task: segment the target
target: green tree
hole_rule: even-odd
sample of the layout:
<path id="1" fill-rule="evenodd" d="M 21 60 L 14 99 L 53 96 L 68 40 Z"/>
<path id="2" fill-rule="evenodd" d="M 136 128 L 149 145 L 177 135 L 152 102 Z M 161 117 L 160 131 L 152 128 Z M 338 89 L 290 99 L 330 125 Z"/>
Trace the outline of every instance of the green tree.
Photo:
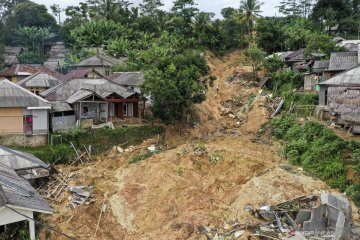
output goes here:
<path id="1" fill-rule="evenodd" d="M 314 0 L 281 0 L 279 7 L 278 5 L 279 11 L 279 12 L 287 16 L 294 17 L 300 17 L 307 18 L 310 12 L 313 5 Z"/>
<path id="2" fill-rule="evenodd" d="M 284 29 L 284 23 L 283 19 L 279 18 L 261 18 L 257 21 L 256 28 L 256 41 L 259 47 L 263 49 L 268 53 L 270 54 L 276 52 L 284 51 L 285 47 L 285 39 L 284 32 L 283 27 Z"/>
<path id="3" fill-rule="evenodd" d="M 260 13 L 262 12 L 261 7 L 264 3 L 257 0 L 242 0 L 240 3 L 240 8 L 243 12 L 244 14 L 242 18 L 242 19 L 246 24 L 248 31 L 248 33 L 250 36 L 254 26 L 254 21 L 260 17 Z"/>
<path id="4" fill-rule="evenodd" d="M 255 45 L 254 45 L 244 51 L 246 61 L 252 66 L 253 74 L 254 77 L 257 77 L 257 74 L 259 67 L 262 63 L 266 55 L 266 54 L 263 50 L 259 48 Z"/>
<path id="5" fill-rule="evenodd" d="M 143 0 L 143 1 L 139 6 L 141 11 L 141 15 L 146 16 L 154 16 L 159 13 L 159 8 L 163 6 L 164 4 L 160 1 L 162 0 Z"/>
<path id="6" fill-rule="evenodd" d="M 284 26 L 283 28 L 285 39 L 285 45 L 287 50 L 291 50 L 295 49 L 304 48 L 306 44 L 306 39 L 311 33 L 311 31 L 308 26 L 306 21 L 303 19 L 292 19 L 291 23 Z"/>
<path id="7" fill-rule="evenodd" d="M 5 51 L 4 47 L 1 43 L 0 45 L 0 70 L 4 69 L 5 67 L 5 62 L 4 55 L 3 55 Z"/>
<path id="8" fill-rule="evenodd" d="M 336 42 L 333 41 L 331 37 L 326 34 L 318 33 L 312 33 L 306 37 L 306 47 L 304 53 L 305 56 L 307 57 L 314 53 L 320 53 L 325 54 L 327 58 L 329 58 L 332 51 L 337 51 Z"/>
<path id="9" fill-rule="evenodd" d="M 193 0 L 175 0 L 173 6 L 171 9 L 171 13 L 173 14 L 172 21 L 176 31 L 187 36 L 191 35 L 192 31 L 191 25 L 194 17 L 199 10 L 195 7 L 196 5 Z"/>
<path id="10" fill-rule="evenodd" d="M 263 66 L 267 73 L 267 74 L 271 74 L 277 72 L 277 71 L 282 69 L 285 65 L 284 62 L 278 55 L 274 54 L 270 57 L 266 58 L 263 62 Z"/>
<path id="11" fill-rule="evenodd" d="M 61 13 L 63 10 L 61 9 L 59 4 L 54 4 L 50 6 L 50 8 L 52 12 L 55 17 L 58 17 L 58 22 L 60 25 L 61 21 Z"/>
<path id="12" fill-rule="evenodd" d="M 52 30 L 50 31 L 57 32 L 57 24 L 55 19 L 52 15 L 48 13 L 47 9 L 44 5 L 40 5 L 30 1 L 28 1 L 15 5 L 12 9 L 11 13 L 6 19 L 4 32 L 5 38 L 5 43 L 11 45 L 9 44 L 14 44 L 15 40 L 14 35 L 14 31 L 19 28 L 25 27 L 29 27 L 48 28 Z"/>
<path id="13" fill-rule="evenodd" d="M 123 23 L 128 21 L 129 16 L 130 17 L 131 13 L 128 8 L 131 4 L 128 1 L 124 0 L 87 0 L 88 9 L 89 13 L 89 16 L 94 19 L 102 19 L 115 21 L 119 21 Z"/>
<path id="14" fill-rule="evenodd" d="M 39 56 L 43 57 L 44 52 L 43 49 L 45 41 L 55 37 L 55 34 L 51 32 L 49 28 L 33 27 L 21 27 L 15 31 L 15 38 L 17 43 L 25 47 L 29 48 L 30 51 L 38 55 Z"/>

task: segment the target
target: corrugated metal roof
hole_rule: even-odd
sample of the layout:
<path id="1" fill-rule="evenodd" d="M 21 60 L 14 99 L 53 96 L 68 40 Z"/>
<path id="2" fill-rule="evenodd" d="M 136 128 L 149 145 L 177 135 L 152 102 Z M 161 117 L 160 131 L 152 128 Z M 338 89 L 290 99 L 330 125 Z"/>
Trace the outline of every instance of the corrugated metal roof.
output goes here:
<path id="1" fill-rule="evenodd" d="M 287 55 L 285 59 L 288 61 L 303 60 L 303 57 L 304 49 L 298 49 L 298 50 L 288 55 Z"/>
<path id="2" fill-rule="evenodd" d="M 320 85 L 335 86 L 360 86 L 360 66 L 359 66 L 357 67 L 356 67 L 343 73 L 337 75 L 332 78 L 321 83 L 320 84 Z"/>
<path id="3" fill-rule="evenodd" d="M 84 69 L 74 70 L 65 75 L 64 75 L 62 80 L 65 81 L 72 79 L 81 78 L 83 78 L 91 72 L 94 72 L 100 76 L 103 77 L 102 74 L 101 74 L 95 70 L 91 68 L 87 69 Z"/>
<path id="4" fill-rule="evenodd" d="M 313 68 L 316 69 L 328 69 L 329 67 L 330 61 L 328 60 L 318 60 L 314 62 Z"/>
<path id="5" fill-rule="evenodd" d="M 341 71 L 348 70 L 355 67 L 359 65 L 358 58 L 358 53 L 356 52 L 337 52 L 335 53 L 331 53 L 329 68 L 329 71 Z"/>
<path id="6" fill-rule="evenodd" d="M 92 96 L 94 95 L 103 100 L 104 101 L 106 101 L 106 99 L 101 96 L 97 94 L 93 91 L 86 89 L 80 89 L 72 95 L 68 98 L 67 98 L 66 102 L 70 104 L 72 104 L 76 102 Z"/>
<path id="7" fill-rule="evenodd" d="M 134 86 L 138 87 L 142 85 L 144 82 L 144 75 L 140 72 L 117 72 L 107 78 L 109 79 L 120 85 L 127 86 Z"/>
<path id="8" fill-rule="evenodd" d="M 87 66 L 91 67 L 96 66 L 112 66 L 120 64 L 124 63 L 123 62 L 123 60 L 119 59 L 117 59 L 109 55 L 104 54 L 100 54 L 88 58 L 74 65 L 76 66 L 80 66 L 82 67 Z"/>
<path id="9" fill-rule="evenodd" d="M 48 168 L 48 165 L 33 155 L 31 154 L 15 150 L 2 146 L 0 146 L 0 163 L 12 168 L 12 169 L 17 170 L 42 167 L 43 168 Z"/>
<path id="10" fill-rule="evenodd" d="M 0 76 L 7 77 L 15 76 L 20 75 L 30 76 L 31 75 L 40 72 L 45 72 L 58 79 L 61 80 L 63 75 L 60 73 L 47 68 L 41 65 L 35 64 L 18 64 L 1 71 L 0 72 Z"/>
<path id="11" fill-rule="evenodd" d="M 20 86 L 27 88 L 37 87 L 40 88 L 50 88 L 55 86 L 61 83 L 60 80 L 59 80 L 47 73 L 43 72 L 39 72 L 26 78 L 16 83 Z"/>
<path id="12" fill-rule="evenodd" d="M 51 103 L 46 100 L 27 90 L 22 87 L 17 85 L 13 83 L 8 80 L 3 80 L 1 81 L 0 82 L 0 107 L 51 107 Z"/>
<path id="13" fill-rule="evenodd" d="M 58 112 L 73 111 L 73 110 L 69 104 L 65 102 L 61 101 L 53 101 L 52 104 L 53 104 L 53 108 L 52 108 L 51 112 Z"/>
<path id="14" fill-rule="evenodd" d="M 0 195 L 1 197 L 0 202 L 0 206 L 7 204 L 17 207 L 26 208 L 35 211 L 40 212 L 51 213 L 54 211 L 43 198 L 36 191 L 30 184 L 28 181 L 18 176 L 14 170 L 6 165 L 0 164 Z"/>
<path id="15" fill-rule="evenodd" d="M 88 89 L 94 91 L 101 96 L 103 93 L 111 91 L 116 92 L 120 97 L 127 98 L 131 96 L 135 93 L 107 79 L 71 79 L 64 82 L 39 94 L 44 97 L 50 101 L 65 101 L 72 95 L 76 92 L 81 89 Z"/>

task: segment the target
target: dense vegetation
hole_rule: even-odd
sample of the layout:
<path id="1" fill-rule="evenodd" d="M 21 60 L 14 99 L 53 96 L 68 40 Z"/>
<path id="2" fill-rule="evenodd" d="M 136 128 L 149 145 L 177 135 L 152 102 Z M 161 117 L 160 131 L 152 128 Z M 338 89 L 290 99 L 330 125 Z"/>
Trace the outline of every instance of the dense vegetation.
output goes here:
<path id="1" fill-rule="evenodd" d="M 307 122 L 303 124 L 298 123 L 295 117 L 291 116 L 286 117 L 285 115 L 272 120 L 272 132 L 275 137 L 284 141 L 284 156 L 292 163 L 301 167 L 312 176 L 320 179 L 328 183 L 331 187 L 338 188 L 342 191 L 346 191 L 353 196 L 356 202 L 360 207 L 360 187 L 356 177 L 360 175 L 360 143 L 344 141 L 331 130 L 316 122 Z M 355 177 L 352 179 L 346 179 L 349 168 L 355 170 Z"/>

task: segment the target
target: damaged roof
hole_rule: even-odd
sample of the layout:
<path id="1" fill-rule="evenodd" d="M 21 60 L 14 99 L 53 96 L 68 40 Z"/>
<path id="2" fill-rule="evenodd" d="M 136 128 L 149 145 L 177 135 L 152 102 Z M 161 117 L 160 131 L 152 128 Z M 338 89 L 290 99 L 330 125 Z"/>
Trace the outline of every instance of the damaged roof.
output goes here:
<path id="1" fill-rule="evenodd" d="M 0 76 L 4 77 L 21 76 L 29 76 L 39 72 L 45 72 L 58 79 L 62 79 L 62 74 L 60 73 L 47 68 L 41 65 L 31 64 L 18 64 L 1 71 L 0 72 Z"/>
<path id="2" fill-rule="evenodd" d="M 359 66 L 357 67 L 356 67 L 347 71 L 337 75 L 331 78 L 330 79 L 320 83 L 320 85 L 335 86 L 360 86 L 360 66 Z"/>
<path id="3" fill-rule="evenodd" d="M 118 65 L 123 63 L 123 61 L 122 59 L 118 59 L 106 54 L 98 54 L 100 55 L 96 55 L 83 60 L 80 62 L 74 65 L 75 66 L 80 67 L 89 66 L 93 67 L 98 66 L 111 66 Z"/>
<path id="4" fill-rule="evenodd" d="M 19 85 L 25 88 L 50 88 L 55 86 L 61 83 L 58 79 L 45 72 L 39 72 L 26 78 L 16 83 Z"/>
<path id="5" fill-rule="evenodd" d="M 42 168 L 48 168 L 48 165 L 33 155 L 31 154 L 15 150 L 2 146 L 0 146 L 0 164 L 3 164 L 15 170 L 37 168 L 41 167 Z"/>
<path id="6" fill-rule="evenodd" d="M 144 82 L 144 74 L 143 74 L 140 72 L 117 72 L 107 78 L 109 79 L 120 85 L 127 86 L 134 86 L 138 87 L 142 85 Z"/>
<path id="7" fill-rule="evenodd" d="M 14 208 L 18 207 L 21 208 L 25 208 L 31 211 L 46 213 L 50 214 L 53 213 L 53 209 L 49 205 L 41 196 L 30 184 L 27 180 L 18 176 L 14 169 L 0 163 L 0 207 L 4 206 L 9 205 Z"/>
<path id="8" fill-rule="evenodd" d="M 71 79 L 62 83 L 39 94 L 50 101 L 66 101 L 70 97 L 76 92 L 81 89 L 86 89 L 94 91 L 97 94 L 101 96 L 103 93 L 111 91 L 115 93 L 124 98 L 127 98 L 137 93 L 127 89 L 107 79 Z"/>
<path id="9" fill-rule="evenodd" d="M 53 106 L 51 110 L 51 112 L 58 112 L 73 111 L 73 110 L 69 104 L 63 101 L 54 101 L 52 102 Z"/>
<path id="10" fill-rule="evenodd" d="M 81 78 L 86 78 L 87 76 L 90 72 L 94 72 L 95 73 L 101 77 L 103 77 L 102 74 L 101 74 L 95 70 L 91 68 L 87 69 L 82 69 L 74 70 L 70 72 L 65 75 L 64 75 L 62 80 L 65 81 L 72 79 Z"/>
<path id="11" fill-rule="evenodd" d="M 329 68 L 328 70 L 331 71 L 341 71 L 348 70 L 355 67 L 359 65 L 358 58 L 358 52 L 333 52 L 335 53 L 331 53 Z"/>
<path id="12" fill-rule="evenodd" d="M 293 52 L 285 57 L 286 61 L 294 61 L 303 60 L 303 57 L 304 49 L 300 49 L 298 50 L 294 52 Z"/>
<path id="13" fill-rule="evenodd" d="M 46 107 L 51 108 L 51 103 L 44 99 L 31 92 L 20 86 L 7 80 L 4 80 L 0 81 L 0 107 Z"/>

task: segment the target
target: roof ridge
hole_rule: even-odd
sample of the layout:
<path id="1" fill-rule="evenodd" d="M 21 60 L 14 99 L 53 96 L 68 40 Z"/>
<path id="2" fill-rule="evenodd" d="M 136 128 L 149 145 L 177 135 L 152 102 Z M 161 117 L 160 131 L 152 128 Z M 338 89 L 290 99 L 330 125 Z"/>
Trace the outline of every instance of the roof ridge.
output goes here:
<path id="1" fill-rule="evenodd" d="M 25 92 L 33 96 L 34 97 L 35 97 L 44 102 L 51 105 L 51 103 L 47 100 L 43 98 L 42 98 L 28 90 L 10 81 L 6 79 L 1 81 L 1 82 L 7 83 L 19 89 L 20 90 Z"/>

